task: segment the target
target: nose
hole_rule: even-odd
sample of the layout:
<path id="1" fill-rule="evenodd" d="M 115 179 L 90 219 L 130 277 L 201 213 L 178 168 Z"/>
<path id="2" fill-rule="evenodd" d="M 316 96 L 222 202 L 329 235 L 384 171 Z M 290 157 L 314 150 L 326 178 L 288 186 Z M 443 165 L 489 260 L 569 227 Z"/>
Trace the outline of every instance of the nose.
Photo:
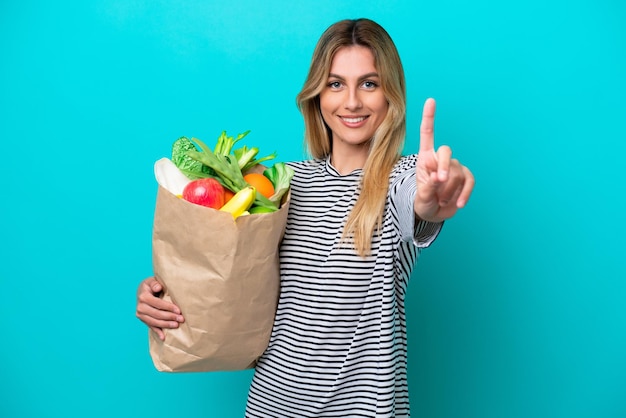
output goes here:
<path id="1" fill-rule="evenodd" d="M 356 110 L 362 108 L 362 102 L 359 93 L 358 89 L 354 88 L 355 89 L 351 88 L 346 90 L 347 95 L 344 106 L 345 110 Z"/>

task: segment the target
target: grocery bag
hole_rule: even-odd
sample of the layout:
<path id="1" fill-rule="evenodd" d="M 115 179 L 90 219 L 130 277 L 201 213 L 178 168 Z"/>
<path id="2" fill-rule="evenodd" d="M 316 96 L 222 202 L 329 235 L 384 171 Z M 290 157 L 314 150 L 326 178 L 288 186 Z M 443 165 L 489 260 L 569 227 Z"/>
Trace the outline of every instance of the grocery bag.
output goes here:
<path id="1" fill-rule="evenodd" d="M 163 286 L 162 298 L 180 306 L 185 322 L 175 329 L 165 329 L 165 339 L 161 341 L 153 330 L 149 331 L 150 354 L 157 370 L 165 372 L 194 372 L 240 370 L 253 368 L 268 345 L 277 305 L 280 287 L 279 246 L 284 232 L 289 203 L 288 198 L 277 212 L 242 216 L 235 219 L 229 213 L 193 204 L 178 197 L 159 185 L 157 195 L 152 236 L 154 276 Z"/>

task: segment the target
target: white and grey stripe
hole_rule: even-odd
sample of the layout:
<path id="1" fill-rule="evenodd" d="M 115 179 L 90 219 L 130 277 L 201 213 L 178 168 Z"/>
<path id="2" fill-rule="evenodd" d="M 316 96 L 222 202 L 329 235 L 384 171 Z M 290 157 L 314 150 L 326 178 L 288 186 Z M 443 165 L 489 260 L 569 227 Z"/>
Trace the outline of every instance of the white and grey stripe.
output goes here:
<path id="1" fill-rule="evenodd" d="M 371 256 L 363 259 L 347 244 L 341 241 L 342 227 L 349 212 L 358 198 L 361 169 L 342 177 L 326 160 L 312 160 L 289 164 L 296 170 L 291 187 L 291 199 L 285 235 L 281 247 L 281 294 L 269 346 L 257 365 L 249 393 L 246 417 L 299 417 L 374 417 L 378 418 L 410 416 L 406 371 L 406 335 L 404 297 L 410 275 L 421 249 L 430 245 L 440 230 L 441 224 L 415 223 L 413 204 L 415 193 L 415 169 L 416 155 L 401 158 L 392 172 L 382 231 L 373 238 Z"/>

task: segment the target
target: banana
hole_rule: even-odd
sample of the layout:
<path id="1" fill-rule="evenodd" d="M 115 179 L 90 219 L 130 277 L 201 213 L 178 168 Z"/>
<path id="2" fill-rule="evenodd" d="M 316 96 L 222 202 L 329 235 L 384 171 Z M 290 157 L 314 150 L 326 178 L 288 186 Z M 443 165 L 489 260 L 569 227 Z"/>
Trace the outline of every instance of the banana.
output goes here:
<path id="1" fill-rule="evenodd" d="M 255 200 L 256 196 L 256 189 L 251 186 L 242 189 L 233 196 L 220 210 L 221 211 L 230 212 L 234 219 L 241 215 L 249 209 Z"/>

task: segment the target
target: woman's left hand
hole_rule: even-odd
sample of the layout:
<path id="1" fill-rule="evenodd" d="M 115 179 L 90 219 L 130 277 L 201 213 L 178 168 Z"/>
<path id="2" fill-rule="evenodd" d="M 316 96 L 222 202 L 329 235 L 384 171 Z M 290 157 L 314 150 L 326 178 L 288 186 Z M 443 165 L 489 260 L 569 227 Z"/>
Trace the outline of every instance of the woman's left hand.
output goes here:
<path id="1" fill-rule="evenodd" d="M 435 104 L 434 99 L 430 98 L 425 101 L 420 131 L 420 144 L 416 170 L 417 191 L 414 206 L 415 214 L 423 220 L 433 222 L 440 222 L 454 216 L 458 209 L 465 206 L 472 192 L 475 182 L 474 177 L 468 168 L 462 165 L 458 160 L 451 158 L 452 154 L 450 147 L 443 145 L 435 151 L 434 146 L 434 126 Z"/>

